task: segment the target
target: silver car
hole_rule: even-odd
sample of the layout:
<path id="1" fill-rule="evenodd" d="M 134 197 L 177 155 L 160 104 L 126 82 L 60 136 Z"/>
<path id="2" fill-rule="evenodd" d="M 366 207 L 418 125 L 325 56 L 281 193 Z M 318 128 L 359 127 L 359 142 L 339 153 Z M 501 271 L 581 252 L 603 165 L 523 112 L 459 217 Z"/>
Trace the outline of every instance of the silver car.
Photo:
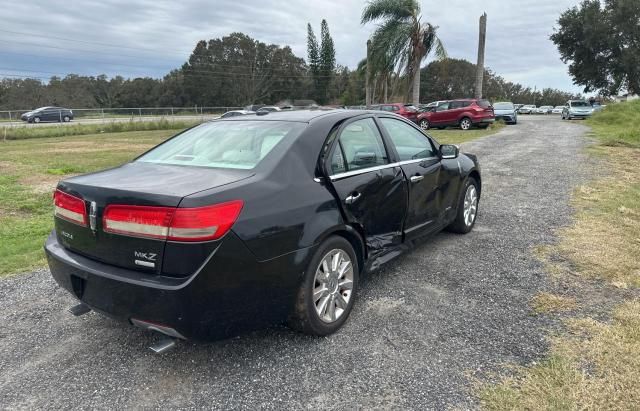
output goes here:
<path id="1" fill-rule="evenodd" d="M 589 102 L 582 100 L 571 100 L 567 102 L 567 106 L 563 109 L 562 114 L 562 120 L 568 119 L 570 120 L 576 118 L 586 118 L 590 117 L 593 113 L 593 109 Z"/>
<path id="2" fill-rule="evenodd" d="M 495 119 L 498 120 L 502 120 L 509 124 L 517 124 L 517 111 L 513 103 L 509 102 L 497 102 L 493 104 Z"/>

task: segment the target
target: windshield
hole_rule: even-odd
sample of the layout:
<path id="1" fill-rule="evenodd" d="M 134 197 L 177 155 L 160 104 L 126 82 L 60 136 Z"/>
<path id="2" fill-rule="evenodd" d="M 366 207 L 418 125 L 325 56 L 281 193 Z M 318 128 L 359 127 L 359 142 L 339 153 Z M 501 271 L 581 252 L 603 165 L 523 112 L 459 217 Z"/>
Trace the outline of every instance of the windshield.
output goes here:
<path id="1" fill-rule="evenodd" d="M 571 104 L 572 107 L 590 107 L 589 103 L 582 101 L 572 101 Z"/>
<path id="2" fill-rule="evenodd" d="M 512 103 L 506 102 L 499 102 L 501 103 L 496 103 L 493 105 L 494 109 L 499 110 L 512 110 L 514 109 L 514 105 Z"/>
<path id="3" fill-rule="evenodd" d="M 220 121 L 200 125 L 181 134 L 141 156 L 135 161 L 175 165 L 188 165 L 204 167 L 238 169 L 253 169 L 280 141 L 297 137 L 305 127 L 304 123 L 277 121 Z"/>

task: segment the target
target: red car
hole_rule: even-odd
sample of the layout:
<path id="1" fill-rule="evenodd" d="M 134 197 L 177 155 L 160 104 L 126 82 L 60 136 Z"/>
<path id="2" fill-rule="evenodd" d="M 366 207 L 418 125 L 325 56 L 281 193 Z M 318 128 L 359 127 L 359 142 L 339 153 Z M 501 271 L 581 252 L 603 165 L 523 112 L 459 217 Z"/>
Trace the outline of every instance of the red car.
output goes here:
<path id="1" fill-rule="evenodd" d="M 434 127 L 439 128 L 444 128 L 448 126 L 458 126 L 463 130 L 468 130 L 475 126 L 485 128 L 495 121 L 494 110 L 489 101 L 481 99 L 461 99 L 443 102 L 427 111 L 418 115 L 417 120 L 418 125 L 424 130 Z"/>
<path id="2" fill-rule="evenodd" d="M 374 109 L 383 111 L 392 112 L 410 120 L 410 121 L 417 122 L 417 118 L 419 113 L 417 108 L 411 104 L 399 103 L 389 103 L 387 104 L 381 104 L 377 106 L 371 107 Z"/>

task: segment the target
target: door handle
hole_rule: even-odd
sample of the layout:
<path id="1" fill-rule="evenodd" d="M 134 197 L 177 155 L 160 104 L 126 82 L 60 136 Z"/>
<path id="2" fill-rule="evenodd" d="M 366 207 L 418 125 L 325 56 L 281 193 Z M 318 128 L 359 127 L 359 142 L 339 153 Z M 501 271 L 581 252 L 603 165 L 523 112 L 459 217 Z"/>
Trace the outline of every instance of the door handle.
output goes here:
<path id="1" fill-rule="evenodd" d="M 424 176 L 420 175 L 415 175 L 409 178 L 412 183 L 416 183 L 424 179 Z"/>
<path id="2" fill-rule="evenodd" d="M 350 194 L 347 198 L 346 196 L 345 203 L 348 204 L 352 204 L 356 202 L 361 196 L 361 193 L 356 192 L 351 195 Z"/>

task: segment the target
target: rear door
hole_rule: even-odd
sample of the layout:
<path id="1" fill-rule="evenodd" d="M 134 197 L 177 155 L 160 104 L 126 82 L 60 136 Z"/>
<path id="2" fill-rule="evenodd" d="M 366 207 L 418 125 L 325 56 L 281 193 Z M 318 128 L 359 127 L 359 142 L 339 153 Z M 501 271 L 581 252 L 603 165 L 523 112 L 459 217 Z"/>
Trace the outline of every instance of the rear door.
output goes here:
<path id="1" fill-rule="evenodd" d="M 424 133 L 401 120 L 388 117 L 380 117 L 379 120 L 390 142 L 392 143 L 409 186 L 409 200 L 406 219 L 404 225 L 404 232 L 407 240 L 427 234 L 439 228 L 441 217 L 439 183 L 441 168 L 441 161 L 431 141 Z"/>
<path id="2" fill-rule="evenodd" d="M 399 244 L 402 239 L 402 226 L 407 207 L 407 187 L 401 168 L 391 162 L 380 132 L 373 117 L 368 116 L 354 119 L 342 125 L 338 131 L 337 140 L 334 144 L 325 168 L 330 181 L 341 204 L 346 220 L 361 227 L 364 231 L 367 247 L 374 253 L 394 244 Z"/>
<path id="3" fill-rule="evenodd" d="M 447 125 L 447 116 L 449 108 L 450 102 L 442 102 L 436 106 L 434 112 L 430 118 L 430 122 L 434 125 Z"/>

